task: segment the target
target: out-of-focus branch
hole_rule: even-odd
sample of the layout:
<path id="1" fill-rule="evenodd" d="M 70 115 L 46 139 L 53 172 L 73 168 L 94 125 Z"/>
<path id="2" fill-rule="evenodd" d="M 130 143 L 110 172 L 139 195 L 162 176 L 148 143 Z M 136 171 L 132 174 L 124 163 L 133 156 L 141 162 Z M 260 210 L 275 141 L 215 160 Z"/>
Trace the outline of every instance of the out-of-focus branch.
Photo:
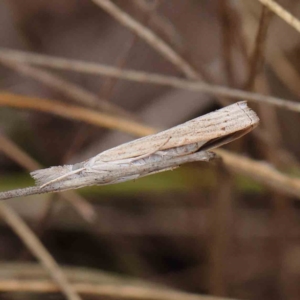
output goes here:
<path id="1" fill-rule="evenodd" d="M 35 54 L 31 54 L 20 51 L 9 50 L 0 48 L 0 57 L 5 57 L 8 59 L 25 63 L 60 69 L 64 69 L 91 74 L 95 74 L 108 76 L 142 83 L 155 84 L 194 91 L 198 91 L 221 97 L 227 97 L 233 99 L 241 99 L 272 105 L 293 111 L 300 112 L 300 104 L 292 101 L 276 97 L 268 96 L 236 89 L 233 89 L 217 85 L 208 84 L 203 82 L 186 80 L 180 79 L 176 77 L 167 76 L 156 74 L 130 70 L 124 70 L 99 64 L 89 63 L 80 61 Z"/>
<path id="2" fill-rule="evenodd" d="M 197 71 L 187 62 L 175 51 L 166 43 L 161 39 L 154 33 L 146 27 L 135 20 L 129 15 L 123 11 L 117 6 L 112 2 L 108 0 L 91 0 L 96 4 L 110 14 L 119 22 L 128 28 L 133 31 L 141 38 L 149 44 L 171 62 L 190 79 L 201 79 L 201 78 Z"/>
<path id="3" fill-rule="evenodd" d="M 195 294 L 173 290 L 171 288 L 156 286 L 145 281 L 126 278 L 106 273 L 101 271 L 91 270 L 87 268 L 69 267 L 62 267 L 62 269 L 70 281 L 74 290 L 81 294 L 92 297 L 112 298 L 125 300 L 129 299 L 144 300 L 217 300 L 231 300 L 228 298 L 218 297 Z M 0 265 L 0 292 L 20 292 L 43 293 L 54 293 L 58 291 L 58 287 L 48 280 L 46 272 L 38 265 L 33 263 L 20 264 L 4 263 Z M 31 279 L 23 279 L 30 277 Z"/>
<path id="4" fill-rule="evenodd" d="M 117 129 L 124 132 L 135 135 L 140 136 L 151 134 L 155 131 L 151 128 L 134 121 L 129 120 L 126 118 L 118 117 L 116 116 L 98 112 L 93 110 L 52 100 L 43 99 L 8 93 L 0 93 L 0 106 L 4 106 L 27 109 L 32 109 L 58 115 L 70 119 L 80 121 L 84 121 L 91 124 L 112 129 Z"/>
<path id="5" fill-rule="evenodd" d="M 292 27 L 300 33 L 300 21 L 276 2 L 272 0 L 257 0 L 267 7 L 276 14 L 282 19 L 286 22 Z"/>
<path id="6" fill-rule="evenodd" d="M 253 88 L 256 77 L 260 72 L 263 64 L 265 47 L 266 42 L 267 38 L 267 33 L 270 23 L 272 15 L 273 15 L 267 8 L 263 7 L 260 18 L 259 26 L 257 34 L 256 33 L 255 46 L 252 55 L 249 61 L 250 66 L 249 71 L 248 77 L 245 85 L 245 89 L 251 91 Z"/>
<path id="7" fill-rule="evenodd" d="M 134 0 L 130 2 L 140 13 L 145 15 L 149 14 L 149 10 L 151 12 L 151 16 L 149 21 L 152 29 L 160 35 L 163 39 L 169 43 L 169 45 L 181 53 L 186 50 L 186 45 L 184 45 L 183 38 L 174 25 L 171 20 L 167 18 L 155 10 L 152 9 L 155 4 L 149 3 L 146 1 Z M 143 22 L 144 25 L 149 25 Z"/>
<path id="8" fill-rule="evenodd" d="M 31 66 L 24 64 L 20 64 L 4 58 L 0 58 L 0 63 L 5 66 L 18 72 L 25 76 L 32 78 L 52 88 L 76 102 L 81 104 L 107 112 L 112 114 L 121 115 L 129 117 L 134 117 L 130 113 L 121 108 L 116 105 L 98 97 L 92 93 L 79 86 L 68 81 L 56 75 L 52 74 L 47 71 L 41 70 Z"/>
<path id="9" fill-rule="evenodd" d="M 222 149 L 214 150 L 214 152 L 221 156 L 223 160 L 226 167 L 234 172 L 241 173 L 252 178 L 269 187 L 279 192 L 289 195 L 294 196 L 300 199 L 300 179 L 293 177 L 287 175 L 277 170 L 266 162 L 261 162 L 235 154 L 229 152 Z"/>
<path id="10" fill-rule="evenodd" d="M 45 268 L 61 290 L 69 300 L 81 300 L 81 298 L 71 285 L 69 283 L 67 279 L 54 259 L 27 225 L 20 217 L 17 213 L 4 203 L 0 203 L 0 214 L 31 251 L 38 259 Z"/>

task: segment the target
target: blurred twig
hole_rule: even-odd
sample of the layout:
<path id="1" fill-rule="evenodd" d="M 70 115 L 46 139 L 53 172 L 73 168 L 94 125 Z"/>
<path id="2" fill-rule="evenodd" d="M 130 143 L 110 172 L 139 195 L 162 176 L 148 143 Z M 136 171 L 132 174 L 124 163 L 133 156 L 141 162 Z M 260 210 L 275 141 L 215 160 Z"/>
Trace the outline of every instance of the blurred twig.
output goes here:
<path id="1" fill-rule="evenodd" d="M 218 296 L 223 296 L 228 294 L 228 280 L 226 272 L 228 268 L 228 263 L 227 258 L 229 257 L 229 253 L 232 249 L 230 246 L 232 245 L 231 241 L 233 228 L 234 204 L 236 196 L 235 189 L 235 185 L 232 176 L 224 167 L 222 162 L 220 162 L 217 174 L 217 184 L 218 188 L 212 193 L 211 204 L 211 210 L 209 218 L 209 248 L 208 252 L 209 252 L 210 267 L 209 272 L 209 293 Z"/>
<path id="2" fill-rule="evenodd" d="M 264 5 L 274 12 L 276 14 L 282 19 L 299 32 L 300 32 L 300 21 L 290 13 L 282 7 L 276 2 L 272 0 L 257 0 L 259 1 Z"/>
<path id="3" fill-rule="evenodd" d="M 259 102 L 279 107 L 293 111 L 300 112 L 300 104 L 292 101 L 276 97 L 268 96 L 236 89 L 233 89 L 217 85 L 208 84 L 203 82 L 194 82 L 187 80 L 183 80 L 176 77 L 167 76 L 144 72 L 129 70 L 121 70 L 117 68 L 105 66 L 100 64 L 89 63 L 80 61 L 35 54 L 31 54 L 20 51 L 7 50 L 0 47 L 0 56 L 25 63 L 47 66 L 52 68 L 65 69 L 92 74 L 101 74 L 106 76 L 122 78 L 126 80 L 130 80 L 142 83 L 155 84 L 190 90 L 205 92 L 216 96 L 232 98 L 233 99 L 243 99 L 255 102 Z"/>
<path id="4" fill-rule="evenodd" d="M 244 174 L 277 191 L 283 193 L 300 198 L 300 179 L 291 177 L 277 170 L 266 162 L 261 162 L 235 154 L 229 152 L 222 149 L 218 149 L 213 151 L 221 156 L 223 160 L 226 167 L 233 171 Z"/>
<path id="5" fill-rule="evenodd" d="M 220 21 L 221 31 L 221 47 L 222 63 L 223 71 L 225 76 L 224 77 L 227 83 L 232 87 L 234 84 L 234 76 L 232 60 L 232 51 L 234 46 L 233 39 L 233 30 L 231 22 L 231 10 L 229 9 L 229 5 L 227 1 L 219 1 L 218 13 Z"/>
<path id="6" fill-rule="evenodd" d="M 2 133 L 0 133 L 0 152 L 2 152 L 14 161 L 21 166 L 25 168 L 29 171 L 32 171 L 41 167 L 41 165 L 21 149 Z"/>
<path id="7" fill-rule="evenodd" d="M 47 71 L 41 70 L 38 69 L 25 64 L 18 64 L 10 60 L 4 58 L 0 59 L 0 63 L 5 66 L 10 68 L 26 76 L 28 76 L 58 91 L 64 95 L 68 97 L 81 104 L 100 109 L 106 112 L 118 115 L 122 115 L 128 117 L 133 117 L 132 115 L 116 105 L 100 98 L 96 96 L 92 93 L 79 86 L 68 81 L 56 75 L 52 74 Z"/>
<path id="8" fill-rule="evenodd" d="M 216 297 L 182 292 L 156 285 L 150 284 L 142 281 L 126 279 L 101 272 L 84 268 L 73 268 L 61 267 L 72 283 L 72 287 L 80 294 L 105 298 L 123 299 L 160 300 L 229 300 L 233 298 Z M 46 275 L 38 265 L 34 264 L 9 264 L 5 263 L 0 266 L 6 270 L 5 274 L 6 279 L 0 279 L 0 292 L 6 292 L 53 293 L 59 291 L 56 285 L 46 279 Z M 26 278 L 30 277 L 32 279 L 23 279 L 21 278 L 15 279 L 16 275 L 18 277 L 22 276 Z"/>
<path id="9" fill-rule="evenodd" d="M 118 69 L 124 69 L 124 68 L 132 50 L 139 40 L 138 35 L 134 34 L 133 32 L 131 39 L 124 46 L 121 52 L 118 56 L 116 60 L 115 65 Z M 101 94 L 102 95 L 107 99 L 109 99 L 112 93 L 113 89 L 117 82 L 118 78 L 114 77 L 109 77 L 107 78 L 106 78 L 102 86 L 100 95 Z M 157 8 L 160 2 L 156 1 L 153 5 L 144 12 L 143 21 L 148 25 L 152 15 Z M 144 1 L 138 1 L 142 6 L 143 2 Z"/>
<path id="10" fill-rule="evenodd" d="M 255 80 L 257 74 L 260 73 L 263 63 L 265 47 L 265 45 L 267 37 L 267 31 L 271 20 L 272 14 L 267 8 L 263 7 L 262 9 L 258 31 L 256 35 L 255 46 L 253 53 L 249 61 L 250 68 L 249 73 L 246 84 L 245 85 L 245 89 L 250 90 L 252 90 Z"/>
<path id="11" fill-rule="evenodd" d="M 276 284 L 277 294 L 283 299 L 293 298 L 292 294 L 286 289 L 284 282 L 286 275 L 283 261 L 289 245 L 286 238 L 286 232 L 291 230 L 288 220 L 292 215 L 292 203 L 290 198 L 285 195 L 280 194 L 275 191 L 271 191 L 271 199 L 273 207 L 272 222 L 270 224 L 270 231 L 276 237 L 269 242 L 270 247 L 274 248 L 273 255 L 269 258 L 278 271 L 274 275 L 276 279 Z M 270 88 L 265 73 L 262 67 L 266 49 L 267 34 L 273 12 L 263 5 L 260 18 L 259 27 L 256 35 L 255 46 L 250 62 L 250 71 L 246 87 L 246 89 L 269 93 Z M 283 149 L 282 144 L 283 137 L 278 116 L 275 107 L 268 108 L 260 103 L 259 110 L 262 117 L 262 127 L 268 134 L 271 143 L 262 148 L 266 159 L 275 166 L 286 165 L 284 161 L 289 153 Z M 287 154 L 282 156 L 278 150 Z"/>
<path id="12" fill-rule="evenodd" d="M 299 83 L 300 81 L 300 77 L 299 73 L 297 69 L 297 65 L 293 64 L 288 58 L 288 54 L 283 51 L 280 47 L 273 47 L 272 51 L 266 56 L 266 59 L 276 74 L 278 79 L 293 93 L 296 95 L 300 95 L 300 87 Z"/>
<path id="13" fill-rule="evenodd" d="M 176 29 L 173 23 L 168 19 L 162 15 L 157 11 L 157 3 L 152 4 L 144 0 L 142 1 L 138 0 L 134 0 L 130 2 L 139 12 L 141 14 L 149 14 L 151 11 L 151 16 L 148 22 L 153 30 L 159 34 L 165 40 L 169 43 L 169 45 L 175 49 L 179 49 L 181 53 L 187 50 L 184 44 L 183 38 L 179 32 Z"/>
<path id="14" fill-rule="evenodd" d="M 96 4 L 110 14 L 117 20 L 122 24 L 127 27 L 134 32 L 170 61 L 181 71 L 189 78 L 194 79 L 200 79 L 200 76 L 196 70 L 187 62 L 171 47 L 161 39 L 154 33 L 146 27 L 135 20 L 129 15 L 123 11 L 117 6 L 112 2 L 108 0 L 91 0 Z"/>
<path id="15" fill-rule="evenodd" d="M 38 259 L 49 273 L 61 290 L 69 300 L 81 300 L 81 298 L 74 289 L 69 283 L 67 279 L 54 259 L 27 225 L 20 217 L 17 213 L 4 203 L 0 203 L 0 213 L 5 220 L 15 232 L 22 240 L 30 250 Z"/>
<path id="16" fill-rule="evenodd" d="M 107 297 L 117 299 L 157 300 L 229 300 L 234 300 L 233 298 L 229 298 L 190 294 L 181 292 L 157 290 L 154 288 L 132 287 L 120 286 L 112 284 L 105 284 L 101 285 L 91 283 L 79 282 L 71 285 L 74 290 L 80 294 L 92 296 Z M 3 292 L 17 292 L 50 293 L 54 293 L 59 291 L 56 285 L 47 280 L 4 280 L 0 281 L 0 290 Z"/>
<path id="17" fill-rule="evenodd" d="M 6 106 L 18 108 L 32 109 L 49 113 L 52 113 L 69 119 L 73 119 L 79 121 L 84 121 L 94 125 L 101 126 L 113 129 L 117 129 L 124 132 L 139 136 L 153 133 L 153 128 L 145 126 L 137 122 L 115 116 L 95 111 L 89 109 L 52 100 L 31 97 L 7 93 L 0 93 L 0 106 Z"/>

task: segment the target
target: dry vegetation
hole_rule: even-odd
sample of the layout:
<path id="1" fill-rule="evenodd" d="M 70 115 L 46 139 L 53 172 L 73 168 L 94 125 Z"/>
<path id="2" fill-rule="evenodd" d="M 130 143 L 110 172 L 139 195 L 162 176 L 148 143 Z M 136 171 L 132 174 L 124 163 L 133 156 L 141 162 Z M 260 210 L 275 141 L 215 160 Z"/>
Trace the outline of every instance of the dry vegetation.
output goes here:
<path id="1" fill-rule="evenodd" d="M 0 191 L 33 185 L 27 172 L 46 166 L 78 162 L 123 142 L 167 128 L 235 101 L 246 100 L 260 116 L 261 124 L 255 131 L 227 147 L 216 151 L 221 158 L 211 163 L 196 163 L 187 165 L 176 171 L 163 173 L 128 183 L 16 199 L 0 202 L 0 299 L 117 299 L 194 300 L 234 298 L 239 299 L 300 299 L 300 214 L 298 202 L 300 198 L 299 130 L 300 126 L 300 66 L 299 62 L 300 32 L 300 6 L 297 0 L 245 0 L 241 1 L 151 0 L 112 1 L 108 0 L 74 1 L 11 0 L 0 2 L 0 129 Z"/>

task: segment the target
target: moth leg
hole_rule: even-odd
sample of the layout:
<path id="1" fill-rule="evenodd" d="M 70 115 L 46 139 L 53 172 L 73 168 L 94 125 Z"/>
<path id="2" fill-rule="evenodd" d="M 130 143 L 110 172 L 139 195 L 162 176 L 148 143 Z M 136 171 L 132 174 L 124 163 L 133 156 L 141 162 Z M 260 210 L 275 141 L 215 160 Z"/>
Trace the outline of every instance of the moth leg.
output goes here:
<path id="1" fill-rule="evenodd" d="M 121 180 L 117 180 L 114 182 L 120 182 L 129 180 L 136 179 L 150 175 L 151 175 L 167 171 L 171 171 L 176 169 L 180 167 L 180 165 L 174 165 L 176 166 L 161 168 L 161 169 L 150 172 L 144 171 L 144 172 L 137 175 L 136 175 L 125 177 Z M 212 152 L 206 151 L 202 151 L 200 152 L 199 153 L 199 158 L 195 161 L 207 161 L 207 162 L 215 158 L 216 156 L 216 154 Z M 190 151 L 187 155 L 197 151 L 197 150 L 193 151 Z M 195 145 L 195 148 L 199 149 L 202 146 L 196 147 L 199 145 Z M 201 157 L 200 155 L 201 152 Z"/>
<path id="2" fill-rule="evenodd" d="M 145 172 L 140 174 L 140 176 L 138 178 L 142 177 L 159 173 L 167 171 L 171 171 L 176 169 L 180 167 L 180 165 L 177 165 L 177 166 L 162 168 L 162 169 L 150 172 Z M 204 151 L 200 153 L 202 153 L 203 157 L 201 157 L 200 161 L 205 161 L 209 162 L 211 160 L 215 159 L 217 155 L 215 153 L 207 151 Z"/>
<path id="3" fill-rule="evenodd" d="M 134 175 L 133 175 L 117 178 L 119 179 L 109 180 L 111 181 L 106 181 L 105 184 L 114 184 L 128 181 L 137 179 L 141 176 L 138 174 Z M 101 185 L 104 183 L 100 184 Z"/>
<path id="4" fill-rule="evenodd" d="M 65 178 L 71 175 L 76 174 L 84 170 L 86 168 L 82 168 L 75 170 L 67 173 L 61 176 L 49 181 L 44 184 L 40 186 L 40 188 L 44 188 L 44 187 L 49 185 L 50 184 L 60 181 Z"/>
<path id="5" fill-rule="evenodd" d="M 172 148 L 164 150 L 158 151 L 155 154 L 159 155 L 163 157 L 170 157 L 170 158 L 183 156 L 191 154 L 196 152 L 207 142 L 205 141 L 206 142 L 201 141 L 203 142 L 198 142 L 181 146 L 179 146 Z"/>
<path id="6" fill-rule="evenodd" d="M 179 166 L 175 166 L 173 167 L 169 167 L 165 168 L 155 171 L 147 173 L 142 174 L 144 173 L 142 173 L 140 177 L 142 177 L 155 174 L 167 171 L 172 171 L 178 168 L 179 168 Z"/>
<path id="7" fill-rule="evenodd" d="M 135 180 L 146 176 L 155 174 L 167 171 L 170 171 L 178 168 L 180 166 L 177 166 L 173 167 L 169 167 L 165 168 L 155 171 L 150 172 L 146 172 L 139 174 L 127 176 L 110 181 L 106 183 L 112 184 L 119 183 L 131 180 Z"/>

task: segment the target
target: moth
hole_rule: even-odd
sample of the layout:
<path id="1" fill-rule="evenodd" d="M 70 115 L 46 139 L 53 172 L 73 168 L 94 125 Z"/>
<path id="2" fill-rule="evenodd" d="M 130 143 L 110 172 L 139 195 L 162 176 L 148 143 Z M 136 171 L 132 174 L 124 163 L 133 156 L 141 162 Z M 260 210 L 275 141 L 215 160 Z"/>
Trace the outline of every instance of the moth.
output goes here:
<path id="1" fill-rule="evenodd" d="M 130 180 L 176 168 L 184 163 L 194 161 L 208 161 L 214 157 L 214 154 L 208 151 L 228 143 L 248 133 L 258 125 L 259 119 L 255 112 L 248 107 L 246 101 L 241 101 L 218 110 L 196 118 L 174 127 L 170 129 L 129 142 L 105 151 L 85 161 L 72 165 L 56 166 L 45 169 L 37 170 L 30 173 L 36 183 L 41 189 L 50 186 L 55 190 L 63 190 L 77 188 L 90 185 L 100 185 L 111 184 Z"/>

